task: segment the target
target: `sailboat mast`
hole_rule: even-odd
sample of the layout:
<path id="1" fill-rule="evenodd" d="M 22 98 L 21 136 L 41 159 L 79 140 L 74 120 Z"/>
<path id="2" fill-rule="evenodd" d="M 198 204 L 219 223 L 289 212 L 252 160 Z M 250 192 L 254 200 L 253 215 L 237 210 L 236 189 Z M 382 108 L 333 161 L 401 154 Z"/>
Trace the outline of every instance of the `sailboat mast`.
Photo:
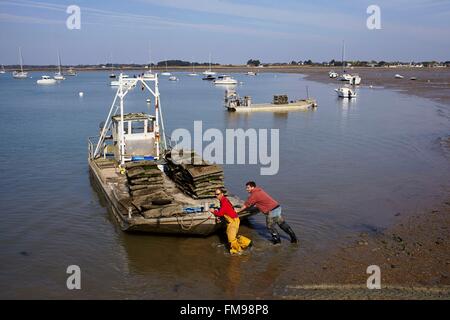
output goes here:
<path id="1" fill-rule="evenodd" d="M 149 69 L 151 73 L 152 70 L 152 63 L 151 48 L 151 43 L 149 40 Z"/>
<path id="2" fill-rule="evenodd" d="M 211 53 L 209 53 L 209 71 L 211 71 Z"/>
<path id="3" fill-rule="evenodd" d="M 61 62 L 60 55 L 59 51 L 57 51 L 58 59 L 58 69 L 60 75 L 61 73 Z"/>
<path id="4" fill-rule="evenodd" d="M 114 68 L 112 60 L 112 53 L 110 53 L 110 58 L 111 68 L 111 72 L 113 72 Z"/>
<path id="5" fill-rule="evenodd" d="M 345 41 L 343 40 L 342 55 L 342 69 L 344 73 L 345 71 L 344 59 L 345 53 Z"/>
<path id="6" fill-rule="evenodd" d="M 21 51 L 21 47 L 19 47 L 19 57 L 21 69 L 22 74 L 23 72 L 23 60 Z"/>

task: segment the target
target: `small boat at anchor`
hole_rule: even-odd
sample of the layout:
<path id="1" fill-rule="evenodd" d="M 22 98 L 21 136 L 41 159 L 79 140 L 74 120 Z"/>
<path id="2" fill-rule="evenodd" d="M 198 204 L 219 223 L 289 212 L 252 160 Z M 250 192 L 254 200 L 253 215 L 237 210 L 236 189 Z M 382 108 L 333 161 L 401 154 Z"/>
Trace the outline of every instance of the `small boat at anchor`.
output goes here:
<path id="1" fill-rule="evenodd" d="M 332 78 L 337 78 L 339 76 L 337 72 L 331 71 L 329 73 L 329 77 Z"/>
<path id="2" fill-rule="evenodd" d="M 75 70 L 71 67 L 67 70 L 67 75 L 70 76 L 76 76 L 77 74 Z"/>
<path id="3" fill-rule="evenodd" d="M 171 74 L 168 70 L 167 59 L 165 62 L 165 72 L 162 72 L 161 75 L 164 76 L 171 76 Z"/>
<path id="4" fill-rule="evenodd" d="M 155 73 L 154 73 L 150 70 L 152 69 L 145 71 L 143 75 L 143 77 L 147 79 L 151 79 L 155 78 Z"/>
<path id="5" fill-rule="evenodd" d="M 218 202 L 214 197 L 214 188 L 223 187 L 223 170 L 220 166 L 209 163 L 198 157 L 194 152 L 186 150 L 177 150 L 169 148 L 165 139 L 163 115 L 158 84 L 158 74 L 152 80 L 142 76 L 127 79 L 128 86 L 120 74 L 119 85 L 105 122 L 101 124 L 99 136 L 88 138 L 88 160 L 91 178 L 94 187 L 106 198 L 108 206 L 123 231 L 206 236 L 217 231 L 224 226 L 222 222 L 209 212 L 209 208 L 216 207 Z M 141 85 L 144 92 L 152 97 L 153 104 L 147 99 L 149 113 L 127 113 L 124 99 L 132 86 Z M 244 202 L 235 196 L 228 196 L 230 202 L 238 209 Z M 247 210 L 239 215 L 242 219 L 258 212 L 253 210 Z"/>
<path id="6" fill-rule="evenodd" d="M 257 112 L 261 111 L 268 112 L 276 112 L 299 111 L 304 111 L 316 109 L 318 105 L 316 99 L 302 99 L 293 101 L 289 101 L 287 95 L 274 95 L 272 103 L 254 104 L 252 102 L 252 98 L 249 96 L 239 97 L 234 89 L 227 89 L 225 93 L 225 107 L 228 111 L 233 112 Z"/>
<path id="7" fill-rule="evenodd" d="M 230 76 L 228 75 L 221 75 L 215 80 L 213 80 L 213 83 L 217 85 L 234 85 L 238 83 L 238 81 Z"/>
<path id="8" fill-rule="evenodd" d="M 211 52 L 209 55 L 209 69 L 204 71 L 202 74 L 206 76 L 213 76 L 217 74 L 216 72 L 212 71 L 211 64 Z"/>
<path id="9" fill-rule="evenodd" d="M 217 78 L 212 75 L 208 75 L 204 77 L 203 76 L 202 80 L 211 81 L 215 80 Z"/>
<path id="10" fill-rule="evenodd" d="M 187 75 L 190 76 L 197 76 L 199 75 L 195 72 L 194 68 L 194 64 L 192 61 L 192 72 Z"/>
<path id="11" fill-rule="evenodd" d="M 122 79 L 121 77 L 122 83 L 123 85 L 127 87 L 133 87 L 136 85 L 134 84 L 133 86 L 133 82 L 128 80 L 131 80 L 128 75 L 122 74 L 121 73 Z M 120 85 L 120 81 L 118 80 L 114 80 L 110 82 L 110 86 L 115 87 L 119 86 Z"/>
<path id="12" fill-rule="evenodd" d="M 352 98 L 356 98 L 357 94 L 357 93 L 350 88 L 345 87 L 341 87 L 341 88 L 334 89 L 338 95 L 338 97 L 342 98 L 346 98 L 350 99 Z"/>
<path id="13" fill-rule="evenodd" d="M 41 76 L 41 79 L 37 80 L 36 83 L 40 85 L 49 85 L 56 84 L 57 80 L 50 77 L 46 75 Z"/>
<path id="14" fill-rule="evenodd" d="M 21 49 L 19 46 L 19 55 L 20 71 L 15 71 L 12 73 L 13 77 L 13 78 L 18 79 L 24 79 L 28 78 L 28 72 L 25 72 L 23 69 L 23 59 Z"/>
<path id="15" fill-rule="evenodd" d="M 57 55 L 58 57 L 58 70 L 54 75 L 54 79 L 57 80 L 62 81 L 60 80 L 65 80 L 65 78 L 62 73 L 61 66 L 61 61 L 59 51 Z"/>

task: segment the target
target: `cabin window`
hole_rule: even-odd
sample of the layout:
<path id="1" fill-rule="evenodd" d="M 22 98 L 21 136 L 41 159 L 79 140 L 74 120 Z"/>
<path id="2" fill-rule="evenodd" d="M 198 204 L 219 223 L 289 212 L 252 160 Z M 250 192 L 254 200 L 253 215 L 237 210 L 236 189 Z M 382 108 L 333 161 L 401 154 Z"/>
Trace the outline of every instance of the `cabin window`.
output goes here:
<path id="1" fill-rule="evenodd" d="M 140 120 L 138 121 L 132 121 L 131 124 L 131 134 L 137 134 L 144 133 L 145 123 L 145 121 L 144 120 Z"/>
<path id="2" fill-rule="evenodd" d="M 147 132 L 149 133 L 154 131 L 154 125 L 153 121 L 149 120 L 148 121 Z"/>

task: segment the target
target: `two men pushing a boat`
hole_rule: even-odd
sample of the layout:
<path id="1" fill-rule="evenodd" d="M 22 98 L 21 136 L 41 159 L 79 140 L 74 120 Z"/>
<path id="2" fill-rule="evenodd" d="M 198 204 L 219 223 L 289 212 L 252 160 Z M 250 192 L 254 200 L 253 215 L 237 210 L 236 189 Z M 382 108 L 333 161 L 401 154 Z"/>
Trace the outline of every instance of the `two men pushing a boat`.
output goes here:
<path id="1" fill-rule="evenodd" d="M 285 232 L 290 236 L 291 243 L 298 243 L 298 240 L 294 232 L 282 215 L 282 209 L 279 203 L 261 188 L 256 186 L 256 182 L 250 181 L 246 183 L 246 189 L 249 194 L 249 197 L 240 210 L 236 212 L 233 206 L 226 196 L 221 188 L 216 189 L 215 195 L 220 202 L 220 207 L 218 210 L 210 209 L 210 212 L 216 216 L 225 218 L 227 222 L 226 232 L 229 244 L 231 254 L 237 254 L 251 245 L 251 240 L 244 236 L 238 235 L 240 222 L 238 214 L 253 206 L 254 206 L 266 216 L 266 226 L 272 238 L 273 245 L 281 243 L 281 239 L 275 225 L 276 224 Z"/>

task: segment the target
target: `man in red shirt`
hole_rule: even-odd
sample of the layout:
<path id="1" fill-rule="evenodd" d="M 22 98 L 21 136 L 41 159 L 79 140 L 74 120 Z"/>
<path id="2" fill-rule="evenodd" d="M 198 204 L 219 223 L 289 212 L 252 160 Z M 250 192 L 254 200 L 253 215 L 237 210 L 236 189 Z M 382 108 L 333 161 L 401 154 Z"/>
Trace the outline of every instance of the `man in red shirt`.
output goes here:
<path id="1" fill-rule="evenodd" d="M 298 243 L 297 237 L 294 232 L 284 219 L 281 213 L 281 207 L 277 201 L 276 201 L 262 189 L 256 186 L 255 182 L 251 181 L 246 183 L 246 190 L 250 195 L 247 200 L 243 206 L 239 211 L 240 212 L 252 206 L 256 206 L 259 211 L 266 215 L 266 225 L 272 237 L 272 241 L 275 245 L 281 242 L 279 234 L 275 227 L 275 223 L 284 231 L 289 235 L 292 243 Z"/>
<path id="2" fill-rule="evenodd" d="M 241 235 L 238 235 L 240 221 L 239 217 L 231 203 L 225 195 L 222 189 L 218 188 L 215 192 L 216 196 L 220 202 L 220 206 L 219 210 L 210 209 L 211 213 L 218 217 L 224 217 L 227 222 L 227 227 L 226 232 L 230 246 L 230 253 L 235 254 L 240 252 L 251 244 L 251 240 Z"/>

